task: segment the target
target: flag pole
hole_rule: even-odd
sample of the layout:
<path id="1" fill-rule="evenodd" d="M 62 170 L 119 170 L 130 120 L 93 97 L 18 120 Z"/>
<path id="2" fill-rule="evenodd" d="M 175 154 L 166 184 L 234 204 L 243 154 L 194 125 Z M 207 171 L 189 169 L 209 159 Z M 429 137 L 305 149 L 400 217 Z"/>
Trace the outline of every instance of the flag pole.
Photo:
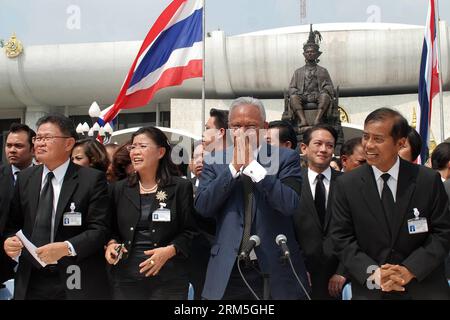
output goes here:
<path id="1" fill-rule="evenodd" d="M 440 113 L 440 135 L 441 141 L 442 143 L 445 139 L 444 130 L 444 125 L 443 92 L 442 71 L 443 71 L 441 67 L 441 55 L 440 32 L 440 24 L 439 9 L 439 5 L 438 0 L 436 0 L 435 5 L 435 21 L 437 21 L 436 25 L 437 37 L 437 59 L 438 67 L 439 73 L 438 71 L 439 83 L 439 91 Z"/>
<path id="2" fill-rule="evenodd" d="M 206 5 L 206 0 L 202 0 L 203 2 L 202 24 L 202 78 L 202 95 L 201 126 L 201 131 L 199 132 L 203 133 L 205 126 L 205 95 L 206 79 L 205 75 L 206 71 L 205 66 L 206 46 L 205 37 L 206 31 L 205 33 L 206 27 L 205 10 L 206 8 L 205 3 Z"/>

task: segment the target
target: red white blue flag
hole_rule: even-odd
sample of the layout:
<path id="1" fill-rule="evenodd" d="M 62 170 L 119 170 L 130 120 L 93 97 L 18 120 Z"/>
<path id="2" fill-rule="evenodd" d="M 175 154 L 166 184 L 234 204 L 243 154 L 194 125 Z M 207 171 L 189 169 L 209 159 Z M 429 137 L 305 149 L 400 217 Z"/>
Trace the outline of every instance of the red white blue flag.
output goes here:
<path id="1" fill-rule="evenodd" d="M 419 133 L 422 139 L 422 148 L 419 160 L 421 164 L 425 163 L 428 157 L 428 146 L 431 120 L 432 106 L 432 101 L 435 95 L 439 93 L 440 86 L 439 79 L 438 61 L 437 30 L 438 24 L 436 12 L 437 6 L 437 0 L 429 0 L 429 5 L 421 60 L 418 97 L 419 95 L 419 106 L 417 112 L 417 124 L 416 129 Z"/>
<path id="2" fill-rule="evenodd" d="M 202 0 L 173 0 L 158 18 L 147 35 L 128 73 L 127 77 L 113 106 L 100 120 L 106 123 L 114 119 L 120 110 L 140 107 L 147 104 L 158 90 L 166 87 L 180 85 L 184 80 L 202 76 L 202 19 L 203 11 Z"/>

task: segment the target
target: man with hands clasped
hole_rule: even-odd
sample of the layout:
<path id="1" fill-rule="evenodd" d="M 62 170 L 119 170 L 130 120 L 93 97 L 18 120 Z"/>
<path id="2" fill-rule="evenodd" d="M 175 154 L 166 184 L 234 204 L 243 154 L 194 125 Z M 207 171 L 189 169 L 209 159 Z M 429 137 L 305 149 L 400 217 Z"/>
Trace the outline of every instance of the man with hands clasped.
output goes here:
<path id="1" fill-rule="evenodd" d="M 403 147 L 408 131 L 408 122 L 399 112 L 386 108 L 381 108 L 370 113 L 365 120 L 362 143 L 367 163 L 339 177 L 336 181 L 334 204 L 332 210 L 331 235 L 338 257 L 349 274 L 352 285 L 352 298 L 360 299 L 449 299 L 449 287 L 445 276 L 444 262 L 450 248 L 450 216 L 448 200 L 439 175 L 431 169 L 413 164 L 399 158 L 398 151 Z"/>

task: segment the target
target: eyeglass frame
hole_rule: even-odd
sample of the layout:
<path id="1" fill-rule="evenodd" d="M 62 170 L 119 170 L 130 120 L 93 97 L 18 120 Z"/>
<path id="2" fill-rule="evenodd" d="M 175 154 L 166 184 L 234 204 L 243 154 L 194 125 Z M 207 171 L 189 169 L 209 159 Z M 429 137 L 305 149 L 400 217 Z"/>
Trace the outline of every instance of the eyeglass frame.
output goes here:
<path id="1" fill-rule="evenodd" d="M 42 142 L 47 143 L 52 142 L 57 138 L 64 138 L 62 139 L 73 138 L 69 136 L 35 136 L 31 138 L 34 145 L 37 141 L 38 143 Z"/>

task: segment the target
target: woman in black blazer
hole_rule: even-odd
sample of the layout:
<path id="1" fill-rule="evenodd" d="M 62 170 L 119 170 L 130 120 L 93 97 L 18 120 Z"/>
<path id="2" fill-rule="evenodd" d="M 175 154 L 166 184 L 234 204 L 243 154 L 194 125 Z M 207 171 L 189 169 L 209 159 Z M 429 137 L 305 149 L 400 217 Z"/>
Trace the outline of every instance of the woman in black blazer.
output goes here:
<path id="1" fill-rule="evenodd" d="M 188 285 L 186 258 L 189 257 L 191 241 L 196 232 L 192 216 L 193 208 L 193 194 L 191 182 L 177 176 L 178 172 L 171 158 L 171 147 L 164 133 L 155 127 L 143 127 L 132 135 L 132 143 L 128 147 L 132 164 L 136 173 L 112 186 L 111 193 L 113 220 L 113 235 L 107 246 L 105 254 L 106 260 L 113 265 L 113 290 L 115 299 L 187 299 Z"/>

